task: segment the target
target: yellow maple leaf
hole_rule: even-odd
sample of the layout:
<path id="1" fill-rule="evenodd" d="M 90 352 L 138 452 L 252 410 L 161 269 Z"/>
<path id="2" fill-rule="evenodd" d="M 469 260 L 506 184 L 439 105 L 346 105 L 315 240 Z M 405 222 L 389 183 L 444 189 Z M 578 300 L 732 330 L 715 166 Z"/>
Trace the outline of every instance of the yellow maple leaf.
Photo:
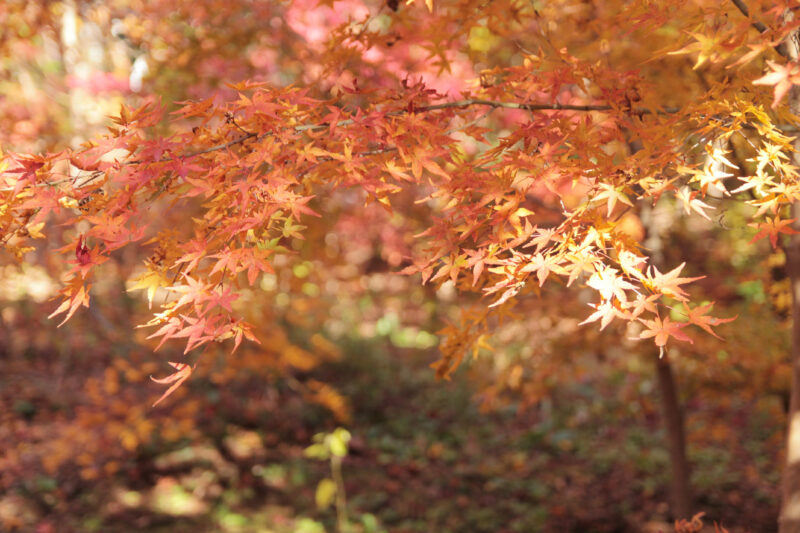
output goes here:
<path id="1" fill-rule="evenodd" d="M 137 290 L 147 289 L 147 293 L 149 308 L 152 308 L 152 303 L 156 290 L 159 288 L 168 286 L 169 282 L 162 277 L 158 272 L 148 271 L 138 278 L 135 279 L 132 284 L 128 287 L 127 291 L 130 292 Z"/>
<path id="2" fill-rule="evenodd" d="M 31 238 L 38 239 L 45 238 L 45 235 L 41 233 L 41 231 L 45 225 L 44 221 L 39 223 L 30 225 L 26 228 Z"/>

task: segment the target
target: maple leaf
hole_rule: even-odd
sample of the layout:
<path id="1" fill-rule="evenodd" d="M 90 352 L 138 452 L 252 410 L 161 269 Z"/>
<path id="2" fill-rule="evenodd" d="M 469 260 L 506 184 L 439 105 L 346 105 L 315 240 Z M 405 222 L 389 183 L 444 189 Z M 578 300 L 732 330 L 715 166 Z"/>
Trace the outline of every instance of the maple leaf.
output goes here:
<path id="1" fill-rule="evenodd" d="M 619 201 L 631 207 L 634 205 L 629 198 L 618 188 L 606 183 L 602 183 L 598 185 L 602 191 L 598 194 L 594 196 L 593 200 L 598 201 L 607 200 L 607 216 L 611 216 L 617 201 Z"/>
<path id="2" fill-rule="evenodd" d="M 450 254 L 452 255 L 442 259 L 443 264 L 434 276 L 430 278 L 430 281 L 435 281 L 448 275 L 450 279 L 455 282 L 461 269 L 465 263 L 465 259 L 463 255 Z"/>
<path id="3" fill-rule="evenodd" d="M 722 181 L 735 175 L 723 170 L 725 166 L 736 169 L 739 168 L 732 164 L 725 156 L 725 152 L 719 148 L 715 148 L 709 152 L 706 164 L 701 168 L 693 168 L 681 165 L 677 166 L 677 172 L 681 174 L 687 174 L 691 176 L 690 183 L 699 183 L 700 191 L 704 195 L 708 193 L 709 188 L 724 195 L 729 195 L 728 191 L 722 186 Z M 684 204 L 688 203 L 684 199 Z"/>
<path id="4" fill-rule="evenodd" d="M 755 227 L 760 230 L 749 243 L 755 242 L 767 236 L 768 236 L 773 249 L 777 249 L 777 241 L 780 233 L 791 235 L 800 233 L 789 225 L 796 221 L 796 219 L 780 219 L 777 215 L 772 218 L 767 217 L 766 222 L 749 224 L 750 227 Z"/>
<path id="5" fill-rule="evenodd" d="M 161 384 L 167 384 L 172 383 L 172 385 L 163 393 L 161 397 L 152 404 L 153 408 L 170 395 L 188 379 L 196 365 L 194 366 L 178 362 L 169 362 L 169 365 L 176 369 L 176 372 L 164 378 L 155 378 L 150 375 L 150 379 L 155 382 Z"/>
<path id="6" fill-rule="evenodd" d="M 698 57 L 693 67 L 693 71 L 704 65 L 708 60 L 716 57 L 716 51 L 719 45 L 717 36 L 713 35 L 706 35 L 694 32 L 685 32 L 696 40 L 679 50 L 667 53 L 671 55 L 698 53 Z"/>
<path id="7" fill-rule="evenodd" d="M 694 277 L 690 278 L 682 278 L 678 277 L 680 272 L 685 266 L 685 262 L 669 272 L 663 275 L 656 267 L 650 267 L 647 278 L 643 281 L 645 285 L 655 292 L 660 293 L 680 301 L 684 301 L 688 299 L 688 294 L 679 286 L 681 285 L 704 278 L 705 276 Z"/>
<path id="8" fill-rule="evenodd" d="M 640 279 L 644 277 L 642 270 L 647 261 L 647 258 L 639 256 L 628 250 L 621 250 L 618 254 L 618 260 L 624 273 L 629 276 Z"/>
<path id="9" fill-rule="evenodd" d="M 186 262 L 185 272 L 191 272 L 197 265 L 200 260 L 206 256 L 207 252 L 206 245 L 207 243 L 202 239 L 198 238 L 190 241 L 184 246 L 190 250 L 190 251 L 176 260 L 174 264 L 176 266 Z"/>
<path id="10" fill-rule="evenodd" d="M 557 239 L 557 232 L 556 228 L 544 228 L 539 230 L 535 237 L 531 238 L 529 242 L 524 247 L 536 246 L 535 252 L 540 252 L 549 242 Z"/>
<path id="11" fill-rule="evenodd" d="M 129 292 L 137 290 L 146 289 L 149 307 L 152 308 L 152 302 L 155 294 L 158 288 L 168 286 L 169 282 L 163 278 L 163 277 L 160 273 L 152 271 L 148 271 L 141 276 L 135 279 L 134 282 L 127 290 Z"/>
<path id="12" fill-rule="evenodd" d="M 706 315 L 706 312 L 713 308 L 714 302 L 712 302 L 705 305 L 698 306 L 691 310 L 685 302 L 683 305 L 686 311 L 687 321 L 692 324 L 696 325 L 715 337 L 720 338 L 710 327 L 713 326 L 734 321 L 738 316 L 738 315 L 731 318 L 721 319 Z"/>
<path id="13" fill-rule="evenodd" d="M 47 317 L 49 319 L 62 313 L 67 312 L 66 316 L 58 326 L 59 328 L 71 318 L 80 306 L 88 307 L 90 302 L 89 291 L 91 285 L 84 287 L 82 278 L 77 276 L 73 276 L 68 285 L 62 290 L 66 297 L 59 307 Z"/>
<path id="14" fill-rule="evenodd" d="M 601 331 L 615 318 L 624 316 L 610 300 L 607 300 L 599 304 L 594 304 L 590 303 L 589 305 L 597 310 L 578 325 L 582 325 L 597 321 L 597 320 L 601 319 L 601 325 L 600 329 Z"/>
<path id="15" fill-rule="evenodd" d="M 569 287 L 579 276 L 585 272 L 596 272 L 597 266 L 601 261 L 596 255 L 589 250 L 582 249 L 575 252 L 568 254 L 567 258 L 571 263 L 565 267 L 565 271 L 569 273 L 569 277 L 566 286 Z"/>
<path id="16" fill-rule="evenodd" d="M 745 46 L 751 50 L 745 54 L 737 60 L 734 64 L 729 67 L 744 65 L 748 63 L 771 48 L 773 47 L 768 43 L 759 43 L 755 44 L 748 44 Z"/>
<path id="17" fill-rule="evenodd" d="M 753 85 L 774 85 L 774 94 L 772 108 L 776 108 L 780 103 L 792 86 L 800 83 L 800 64 L 796 61 L 790 62 L 784 65 L 768 60 L 767 63 L 772 71 L 753 81 Z"/>
<path id="18" fill-rule="evenodd" d="M 184 322 L 188 325 L 177 331 L 171 334 L 171 338 L 187 338 L 187 343 L 184 350 L 184 355 L 194 348 L 202 345 L 215 339 L 217 335 L 215 334 L 213 325 L 218 316 L 208 318 L 204 317 L 195 317 L 180 315 Z"/>
<path id="19" fill-rule="evenodd" d="M 168 340 L 174 336 L 176 332 L 180 330 L 183 323 L 180 318 L 173 316 L 168 316 L 172 309 L 168 309 L 168 310 L 158 314 L 146 324 L 137 327 L 147 327 L 157 325 L 162 325 L 162 327 L 154 333 L 147 337 L 147 339 L 155 338 L 161 336 L 161 340 L 155 349 L 156 351 Z"/>
<path id="20" fill-rule="evenodd" d="M 196 102 L 189 101 L 175 102 L 177 104 L 182 104 L 181 108 L 171 113 L 177 115 L 178 115 L 182 118 L 187 118 L 195 116 L 205 117 L 205 123 L 210 119 L 209 111 L 213 108 L 214 102 L 214 98 L 213 96 L 205 100 Z"/>
<path id="21" fill-rule="evenodd" d="M 476 285 L 478 280 L 484 269 L 486 258 L 486 251 L 481 251 L 465 250 L 469 258 L 466 265 L 467 268 L 472 268 L 473 277 L 472 286 Z"/>
<path id="22" fill-rule="evenodd" d="M 107 261 L 110 258 L 101 254 L 99 244 L 91 249 L 87 248 L 84 236 L 80 234 L 75 249 L 75 260 L 70 260 L 69 262 L 76 265 L 73 271 L 79 272 L 82 278 L 86 278 L 88 274 L 94 266 L 99 265 Z"/>
<path id="23" fill-rule="evenodd" d="M 413 178 L 404 172 L 402 168 L 397 166 L 394 162 L 390 160 L 385 163 L 385 171 L 389 173 L 393 177 L 399 180 L 409 182 L 413 182 Z"/>
<path id="24" fill-rule="evenodd" d="M 643 312 L 648 311 L 655 314 L 657 313 L 657 308 L 655 302 L 661 295 L 656 294 L 645 296 L 638 293 L 635 300 L 625 305 L 626 310 L 625 315 L 626 319 L 630 320 L 638 318 Z"/>
<path id="25" fill-rule="evenodd" d="M 41 231 L 45 225 L 44 221 L 35 224 L 31 224 L 26 227 L 29 236 L 34 239 L 41 239 L 45 238 L 45 235 L 41 233 Z"/>
<path id="26" fill-rule="evenodd" d="M 618 270 L 610 267 L 606 267 L 595 272 L 587 282 L 588 286 L 593 288 L 599 292 L 604 301 L 609 301 L 614 297 L 621 302 L 626 302 L 628 298 L 625 291 L 635 289 L 636 287 L 617 274 Z"/>
<path id="27" fill-rule="evenodd" d="M 523 283 L 517 283 L 509 287 L 505 281 L 501 285 L 508 287 L 502 294 L 498 300 L 489 305 L 489 307 L 497 307 L 503 304 L 518 294 L 523 287 Z M 495 286 L 486 291 L 488 292 L 493 289 L 496 291 Z"/>
<path id="28" fill-rule="evenodd" d="M 680 331 L 688 324 L 686 323 L 677 323 L 672 321 L 668 316 L 663 319 L 657 316 L 652 320 L 639 320 L 648 328 L 641 332 L 638 338 L 643 339 L 654 337 L 655 344 L 659 347 L 664 347 L 670 337 L 686 342 L 693 343 L 693 340 Z"/>
<path id="29" fill-rule="evenodd" d="M 21 166 L 6 171 L 7 174 L 19 174 L 20 176 L 15 181 L 13 191 L 15 194 L 19 192 L 26 186 L 36 181 L 37 173 L 47 162 L 50 158 L 46 156 L 36 155 L 27 155 L 23 156 L 17 155 L 12 160 Z"/>
<path id="30" fill-rule="evenodd" d="M 551 255 L 545 256 L 540 253 L 538 253 L 529 259 L 531 261 L 520 270 L 521 273 L 525 273 L 536 272 L 537 278 L 539 282 L 539 286 L 542 287 L 551 271 L 556 274 L 565 274 L 564 270 L 559 264 L 561 257 Z"/>
<path id="31" fill-rule="evenodd" d="M 84 236 L 80 234 L 75 249 L 76 258 L 79 265 L 84 266 L 91 262 L 91 255 L 88 248 L 85 243 Z"/>
<path id="32" fill-rule="evenodd" d="M 676 196 L 683 204 L 686 214 L 690 214 L 692 210 L 696 212 L 707 220 L 710 220 L 709 216 L 705 213 L 704 209 L 713 209 L 715 208 L 703 202 L 697 198 L 699 191 L 691 191 L 688 187 L 684 187 L 676 192 Z"/>
<path id="33" fill-rule="evenodd" d="M 292 199 L 288 206 L 296 220 L 300 219 L 302 214 L 318 217 L 322 216 L 305 205 L 314 197 L 310 196 L 305 197 L 297 197 Z"/>
<path id="34" fill-rule="evenodd" d="M 232 330 L 234 333 L 234 346 L 231 353 L 234 353 L 238 348 L 244 338 L 257 343 L 257 344 L 261 344 L 261 343 L 252 331 L 252 326 L 246 322 L 240 321 L 237 324 L 233 325 Z"/>
<path id="35" fill-rule="evenodd" d="M 196 279 L 188 274 L 184 274 L 183 278 L 186 283 L 185 285 L 177 285 L 166 288 L 172 292 L 179 293 L 181 296 L 174 303 L 173 309 L 177 310 L 182 307 L 193 303 L 197 311 L 200 303 L 206 302 L 213 298 L 213 284 L 209 283 L 203 283 L 201 279 Z"/>

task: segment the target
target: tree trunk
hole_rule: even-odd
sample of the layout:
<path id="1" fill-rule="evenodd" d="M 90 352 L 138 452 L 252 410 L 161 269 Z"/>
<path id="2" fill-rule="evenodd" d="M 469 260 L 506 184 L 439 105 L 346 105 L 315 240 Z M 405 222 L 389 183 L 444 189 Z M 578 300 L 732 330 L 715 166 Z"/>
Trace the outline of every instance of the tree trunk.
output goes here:
<path id="1" fill-rule="evenodd" d="M 800 533 L 800 239 L 793 235 L 791 243 L 787 251 L 787 269 L 792 288 L 792 345 L 790 357 L 791 365 L 791 393 L 788 413 L 786 459 L 782 482 L 782 502 L 779 533 Z M 800 209 L 795 204 L 794 209 L 794 217 L 799 214 Z"/>
<path id="2" fill-rule="evenodd" d="M 779 533 L 800 533 L 800 240 L 797 235 L 792 235 L 787 251 L 786 266 L 792 289 L 792 344 L 790 357 L 791 371 L 791 389 L 787 425 L 786 461 L 782 481 L 781 509 L 779 528 Z M 798 60 L 800 32 L 794 31 L 780 47 L 779 52 L 791 60 Z M 800 114 L 800 87 L 794 86 L 789 93 L 789 106 L 793 113 Z M 795 200 L 792 216 L 798 219 L 794 224 L 794 229 L 800 230 L 800 206 Z M 800 167 L 800 140 L 795 140 L 794 164 Z M 793 18 L 791 13 L 787 13 L 787 18 Z"/>
<path id="3" fill-rule="evenodd" d="M 692 502 L 690 484 L 690 469 L 686 453 L 686 441 L 683 414 L 679 401 L 674 376 L 670 362 L 665 358 L 655 356 L 655 362 L 658 385 L 661 397 L 661 403 L 663 422 L 667 438 L 671 472 L 670 483 L 670 500 L 673 518 L 677 520 L 691 517 L 692 509 Z"/>
<path id="4" fill-rule="evenodd" d="M 791 388 L 787 422 L 786 460 L 782 480 L 781 508 L 779 533 L 800 533 L 800 239 L 798 235 L 792 235 L 786 251 L 786 267 L 792 290 L 792 341 L 790 357 L 791 373 Z M 795 112 L 800 108 L 800 91 L 795 87 L 790 93 L 790 104 Z M 799 219 L 793 224 L 795 230 L 800 230 L 800 204 L 794 203 L 792 217 Z M 796 151 L 794 155 L 795 164 L 800 166 L 800 158 Z M 795 141 L 795 150 L 800 149 L 800 143 Z"/>
<path id="5" fill-rule="evenodd" d="M 664 358 L 656 354 L 654 360 L 659 391 L 662 422 L 666 436 L 670 463 L 670 478 L 669 482 L 670 502 L 670 510 L 674 519 L 691 518 L 692 500 L 690 484 L 690 469 L 686 451 L 686 442 L 684 422 L 671 363 L 665 354 Z M 663 261 L 663 245 L 662 232 L 674 222 L 674 214 L 670 212 L 656 213 L 656 207 L 643 204 L 641 214 L 641 219 L 646 231 L 645 247 L 650 250 L 652 264 L 660 265 Z"/>

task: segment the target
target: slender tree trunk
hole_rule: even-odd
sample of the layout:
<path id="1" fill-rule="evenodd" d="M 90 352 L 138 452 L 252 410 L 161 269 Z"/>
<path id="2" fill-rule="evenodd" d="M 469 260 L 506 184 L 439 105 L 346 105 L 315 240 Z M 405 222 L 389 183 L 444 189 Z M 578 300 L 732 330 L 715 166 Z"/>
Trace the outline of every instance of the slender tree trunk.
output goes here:
<path id="1" fill-rule="evenodd" d="M 659 391 L 662 422 L 666 436 L 670 463 L 670 476 L 669 485 L 671 513 L 675 519 L 689 518 L 692 514 L 692 500 L 690 484 L 690 468 L 686 450 L 686 442 L 683 411 L 679 401 L 672 365 L 667 356 L 661 357 L 655 353 L 654 360 Z M 657 208 L 646 204 L 642 206 L 641 219 L 646 231 L 645 246 L 649 249 L 652 263 L 657 265 L 663 262 L 663 247 L 662 232 L 672 224 L 675 216 L 671 213 L 657 213 Z"/>
<path id="2" fill-rule="evenodd" d="M 800 239 L 793 235 L 791 242 L 787 250 L 787 268 L 792 288 L 792 345 L 790 357 L 791 363 L 791 390 L 788 414 L 786 460 L 782 481 L 782 501 L 779 533 L 800 533 Z M 799 206 L 794 205 L 794 216 L 798 216 Z"/>
<path id="3" fill-rule="evenodd" d="M 672 366 L 669 361 L 656 355 L 655 362 L 658 385 L 661 398 L 661 408 L 664 427 L 666 432 L 671 471 L 670 486 L 671 511 L 674 519 L 682 519 L 691 517 L 692 511 L 692 501 L 690 483 L 690 469 L 686 451 L 686 442 L 683 412 L 679 402 Z"/>
<path id="4" fill-rule="evenodd" d="M 779 533 L 800 533 L 800 239 L 800 235 L 792 235 L 787 251 L 786 266 L 792 289 L 792 344 L 790 358 L 792 380 L 787 425 L 786 461 L 782 481 L 782 498 L 779 525 Z M 779 52 L 791 60 L 797 60 L 800 50 L 800 32 L 794 31 L 781 46 Z M 789 106 L 793 113 L 800 114 L 800 87 L 794 86 L 789 93 Z M 800 230 L 800 206 L 795 200 L 792 216 L 798 219 L 794 225 L 796 230 Z M 800 166 L 800 140 L 796 140 L 793 157 L 795 165 Z M 792 18 L 792 14 L 788 12 L 787 17 Z"/>
<path id="5" fill-rule="evenodd" d="M 787 422 L 786 460 L 782 480 L 782 498 L 779 533 L 800 533 L 800 239 L 800 235 L 792 235 L 786 251 L 786 266 L 792 289 L 792 341 L 790 357 L 791 373 L 791 388 Z M 796 230 L 800 231 L 800 205 L 794 203 L 792 216 L 798 219 L 794 224 Z M 791 90 L 792 108 L 800 107 L 800 91 Z M 795 164 L 800 164 L 800 157 L 795 152 Z M 800 149 L 796 141 L 795 150 Z"/>

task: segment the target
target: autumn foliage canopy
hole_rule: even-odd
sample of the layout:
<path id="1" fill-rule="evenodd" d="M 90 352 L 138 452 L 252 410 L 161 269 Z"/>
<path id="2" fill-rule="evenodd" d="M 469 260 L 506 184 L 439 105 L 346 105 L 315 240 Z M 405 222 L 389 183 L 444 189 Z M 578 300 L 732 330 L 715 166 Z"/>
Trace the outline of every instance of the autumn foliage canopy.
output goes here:
<path id="1" fill-rule="evenodd" d="M 151 52 L 151 68 L 195 61 L 206 70 L 225 64 L 217 85 L 193 86 L 194 95 L 170 88 L 183 101 L 171 102 L 131 92 L 103 133 L 78 147 L 50 146 L 38 155 L 13 151 L 14 139 L 7 139 L 1 180 L 0 233 L 5 251 L 22 261 L 60 227 L 63 286 L 51 316 L 65 323 L 92 300 L 92 285 L 102 281 L 108 259 L 133 248 L 142 264 L 127 288 L 144 296 L 153 313 L 145 324 L 158 347 L 177 338 L 188 353 L 213 341 L 229 342 L 232 350 L 259 337 L 241 295 L 292 258 L 298 241 L 320 237 L 314 222 L 377 209 L 408 216 L 401 238 L 385 244 L 385 262 L 400 275 L 416 275 L 425 284 L 449 284 L 482 297 L 482 308 L 444 329 L 437 374 L 445 378 L 468 352 L 486 347 L 485 335 L 496 320 L 509 317 L 515 301 L 557 285 L 588 288 L 593 292 L 582 323 L 602 329 L 615 322 L 628 322 L 628 336 L 664 348 L 672 343 L 688 343 L 734 317 L 714 317 L 712 303 L 692 301 L 690 286 L 704 274 L 686 275 L 687 264 L 655 264 L 643 243 L 640 211 L 659 202 L 674 202 L 685 210 L 723 226 L 725 209 L 734 199 L 752 206 L 752 240 L 766 239 L 774 247 L 793 230 L 788 207 L 800 197 L 799 173 L 792 158 L 796 116 L 783 103 L 800 76 L 800 65 L 778 48 L 799 23 L 786 16 L 794 2 L 586 2 L 371 2 L 321 2 L 316 21 L 296 3 L 209 2 L 199 6 L 174 0 L 148 3 L 122 21 L 126 40 Z M 243 52 L 233 44 L 215 60 L 193 55 L 215 39 L 216 24 L 259 44 Z M 54 13 L 11 1 L 0 9 L 7 23 L 35 12 L 40 22 Z M 194 363 L 171 362 L 177 373 L 163 380 L 168 394 L 190 376 Z M 167 28 L 170 17 L 190 20 L 192 32 L 177 33 Z M 7 35 L 2 45 L 14 51 L 22 36 Z M 303 71 L 283 71 L 298 61 Z"/>

